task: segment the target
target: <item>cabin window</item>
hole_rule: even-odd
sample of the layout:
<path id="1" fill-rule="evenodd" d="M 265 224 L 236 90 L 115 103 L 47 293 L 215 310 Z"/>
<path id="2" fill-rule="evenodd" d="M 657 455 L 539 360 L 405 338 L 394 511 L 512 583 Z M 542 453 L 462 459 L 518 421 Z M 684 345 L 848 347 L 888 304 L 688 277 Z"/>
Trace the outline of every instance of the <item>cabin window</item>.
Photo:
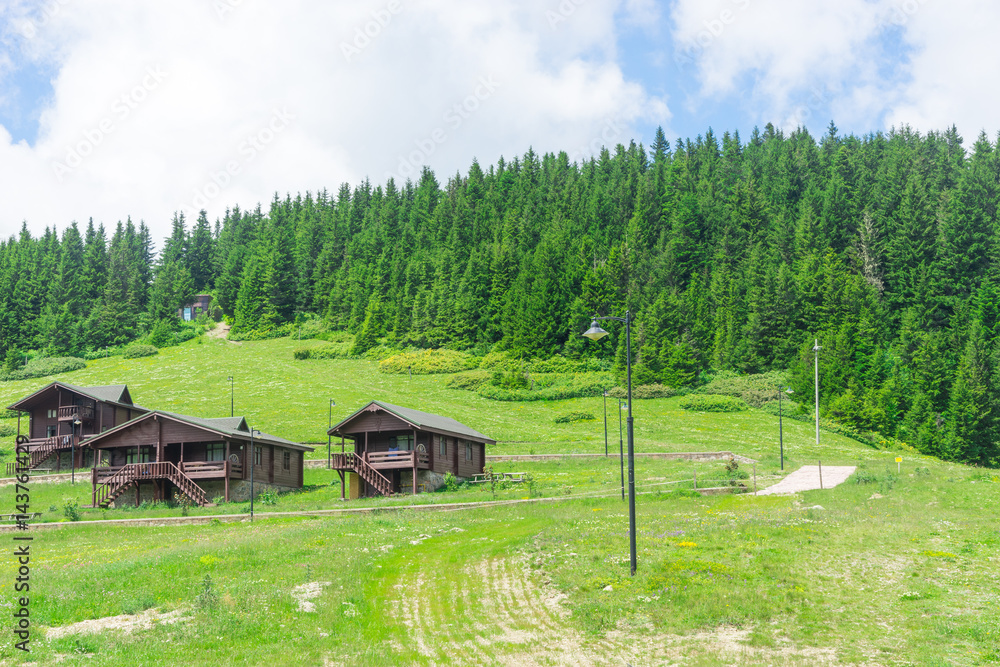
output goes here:
<path id="1" fill-rule="evenodd" d="M 58 413 L 57 409 L 51 409 L 47 411 L 47 417 L 50 418 L 57 418 Z"/>
<path id="2" fill-rule="evenodd" d="M 57 434 L 57 426 L 53 425 L 48 425 L 46 431 L 46 437 L 55 437 Z"/>
<path id="3" fill-rule="evenodd" d="M 466 443 L 466 448 L 465 457 L 466 461 L 473 461 L 473 447 L 471 443 Z"/>
<path id="4" fill-rule="evenodd" d="M 390 450 L 395 449 L 402 451 L 413 451 L 413 435 L 400 435 L 391 437 L 389 445 Z"/>
<path id="5" fill-rule="evenodd" d="M 282 466 L 284 470 L 290 470 L 291 454 L 287 451 L 283 453 L 283 461 Z"/>
<path id="6" fill-rule="evenodd" d="M 442 457 L 447 455 L 447 443 L 446 438 L 442 436 L 438 436 L 439 438 L 439 453 Z"/>
<path id="7" fill-rule="evenodd" d="M 211 443 L 206 446 L 206 461 L 221 461 L 225 460 L 225 443 Z"/>
<path id="8" fill-rule="evenodd" d="M 138 451 L 139 457 L 137 461 L 137 451 L 133 448 L 129 448 L 126 453 L 126 463 L 129 464 L 150 462 L 151 456 L 151 447 L 141 447 L 139 453 Z"/>
<path id="9" fill-rule="evenodd" d="M 263 449 L 262 446 L 255 446 L 254 451 L 254 461 L 253 465 L 258 466 L 262 465 L 262 461 L 263 457 L 262 453 Z"/>

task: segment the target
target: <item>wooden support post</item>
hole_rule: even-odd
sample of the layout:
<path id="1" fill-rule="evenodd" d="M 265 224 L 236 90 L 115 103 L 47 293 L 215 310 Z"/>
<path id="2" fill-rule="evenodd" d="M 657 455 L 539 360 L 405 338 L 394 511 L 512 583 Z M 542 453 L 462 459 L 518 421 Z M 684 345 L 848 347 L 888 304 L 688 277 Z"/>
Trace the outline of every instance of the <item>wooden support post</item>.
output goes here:
<path id="1" fill-rule="evenodd" d="M 92 507 L 96 507 L 96 497 L 97 475 L 96 465 L 92 470 Z"/>
<path id="2" fill-rule="evenodd" d="M 138 507 L 140 506 L 140 484 L 138 480 L 134 481 L 136 491 L 135 494 L 135 506 Z"/>
<path id="3" fill-rule="evenodd" d="M 341 484 L 341 499 L 344 500 L 346 499 L 345 494 L 345 472 L 342 470 L 337 470 L 339 475 Z"/>
<path id="4" fill-rule="evenodd" d="M 230 499 L 230 462 L 227 457 L 224 463 L 225 485 L 225 502 L 229 503 Z M 229 446 L 227 440 L 227 453 Z"/>

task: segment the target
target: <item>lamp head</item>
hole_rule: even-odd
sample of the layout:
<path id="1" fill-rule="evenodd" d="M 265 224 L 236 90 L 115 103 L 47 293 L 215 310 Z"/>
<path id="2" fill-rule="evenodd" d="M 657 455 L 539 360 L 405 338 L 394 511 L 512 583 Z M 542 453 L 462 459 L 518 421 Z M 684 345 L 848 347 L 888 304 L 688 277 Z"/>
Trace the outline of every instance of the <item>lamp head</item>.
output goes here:
<path id="1" fill-rule="evenodd" d="M 608 332 L 599 326 L 597 320 L 596 315 L 591 324 L 590 329 L 583 333 L 583 336 L 595 341 L 599 340 L 608 334 Z"/>

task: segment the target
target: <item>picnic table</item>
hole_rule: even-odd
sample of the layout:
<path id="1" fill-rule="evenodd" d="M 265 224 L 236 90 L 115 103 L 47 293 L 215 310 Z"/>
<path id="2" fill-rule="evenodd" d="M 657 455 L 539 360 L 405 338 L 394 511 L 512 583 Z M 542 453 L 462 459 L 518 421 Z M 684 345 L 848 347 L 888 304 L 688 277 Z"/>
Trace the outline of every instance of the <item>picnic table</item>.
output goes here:
<path id="1" fill-rule="evenodd" d="M 482 483 L 491 481 L 491 477 L 499 481 L 507 481 L 517 483 L 525 482 L 526 472 L 496 472 L 491 475 L 488 473 L 473 475 L 470 481 L 472 483 Z"/>

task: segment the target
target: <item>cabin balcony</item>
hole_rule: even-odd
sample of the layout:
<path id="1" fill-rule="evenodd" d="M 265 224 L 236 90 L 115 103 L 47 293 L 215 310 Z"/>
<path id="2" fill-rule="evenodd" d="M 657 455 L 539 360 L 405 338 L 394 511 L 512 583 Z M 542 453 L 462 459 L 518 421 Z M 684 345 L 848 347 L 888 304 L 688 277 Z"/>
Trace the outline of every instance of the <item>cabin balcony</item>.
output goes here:
<path id="1" fill-rule="evenodd" d="M 72 422 L 78 419 L 83 422 L 92 422 L 95 414 L 95 410 L 93 406 L 63 406 L 58 408 L 58 421 L 63 422 Z"/>
<path id="2" fill-rule="evenodd" d="M 221 479 L 228 478 L 242 479 L 243 471 L 242 463 L 236 463 L 228 461 L 201 461 L 199 462 L 185 462 L 176 464 L 181 473 L 192 480 L 199 479 Z M 96 484 L 103 484 L 124 468 L 129 466 L 119 466 L 115 467 L 100 467 L 94 469 Z M 155 462 L 149 462 L 151 466 Z"/>
<path id="3" fill-rule="evenodd" d="M 430 457 L 426 452 L 408 451 L 395 451 L 391 452 L 380 451 L 361 454 L 357 455 L 372 468 L 378 470 L 402 470 L 415 468 L 419 469 L 430 469 Z M 333 454 L 331 463 L 332 469 L 354 471 L 354 464 L 350 461 L 354 455 L 350 454 Z"/>

